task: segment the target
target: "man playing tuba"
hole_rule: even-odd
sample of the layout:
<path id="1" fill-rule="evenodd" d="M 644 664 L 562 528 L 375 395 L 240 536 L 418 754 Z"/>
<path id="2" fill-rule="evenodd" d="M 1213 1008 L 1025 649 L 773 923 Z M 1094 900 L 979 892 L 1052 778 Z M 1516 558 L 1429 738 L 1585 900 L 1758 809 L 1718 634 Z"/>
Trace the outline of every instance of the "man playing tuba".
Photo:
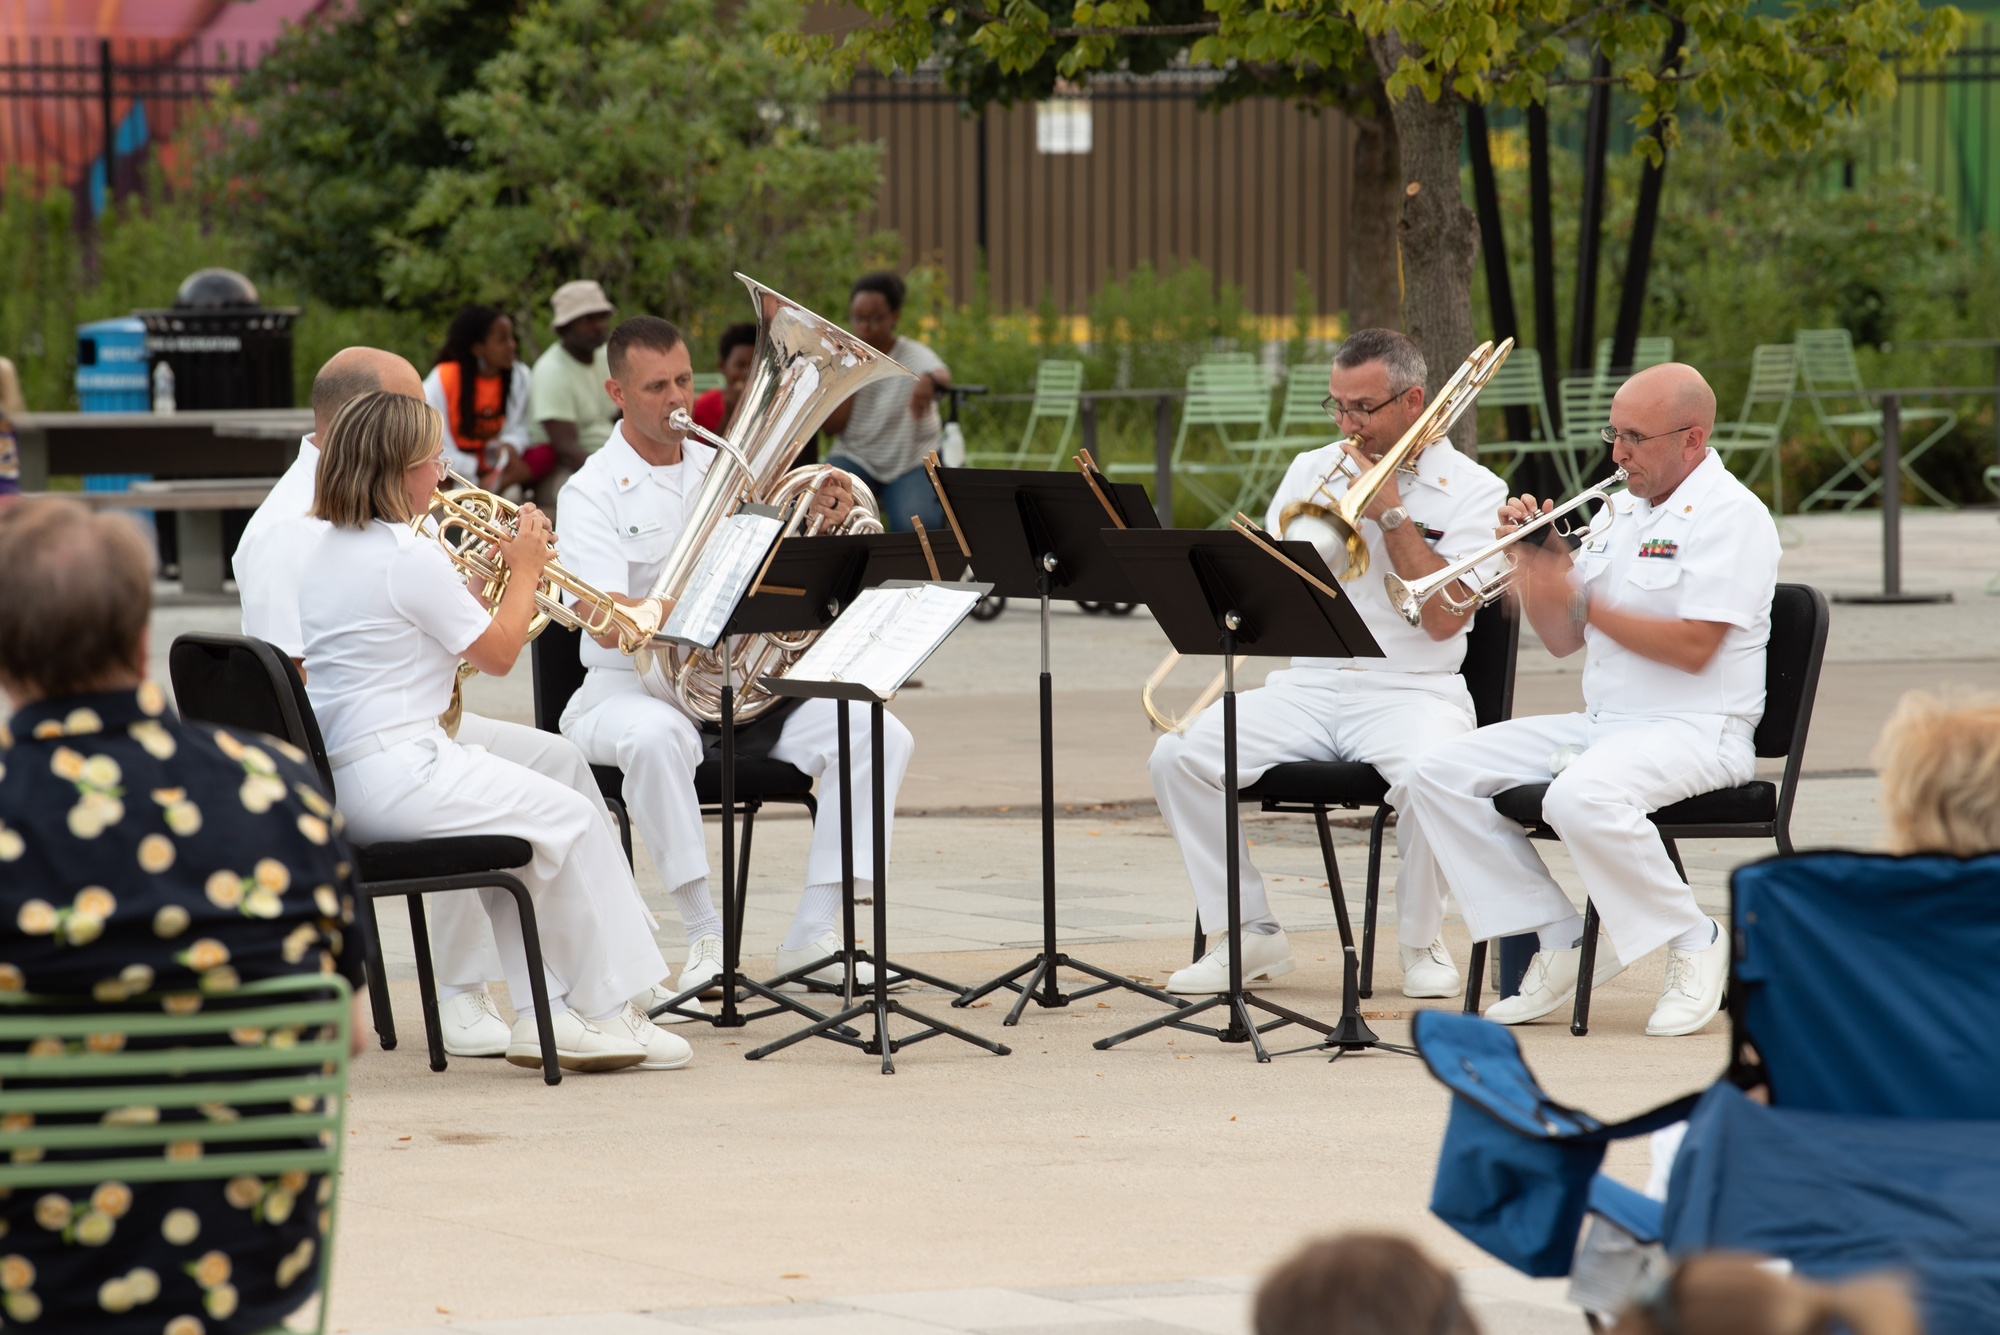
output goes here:
<path id="1" fill-rule="evenodd" d="M 1399 808 L 1415 762 L 1428 748 L 1475 729 L 1473 702 L 1459 671 L 1471 618 L 1429 605 L 1418 628 L 1408 625 L 1390 605 L 1380 577 L 1370 574 L 1344 587 L 1386 658 L 1298 660 L 1237 700 L 1238 782 L 1247 787 L 1271 767 L 1285 762 L 1340 760 L 1373 764 L 1388 782 L 1388 801 Z M 1296 457 L 1271 502 L 1269 528 L 1293 502 L 1337 500 L 1355 477 L 1403 437 L 1425 407 L 1426 364 L 1416 345 L 1399 332 L 1368 328 L 1348 338 L 1333 361 L 1325 407 L 1348 438 Z M 1415 579 L 1490 544 L 1494 509 L 1505 499 L 1505 485 L 1494 474 L 1441 439 L 1413 460 L 1415 471 L 1393 473 L 1363 513 L 1370 569 Z M 1156 743 L 1149 766 L 1161 813 L 1182 849 L 1204 932 L 1225 933 L 1226 891 L 1222 800 L 1224 756 L 1221 709 L 1211 706 L 1181 733 L 1169 732 Z M 1422 833 L 1406 815 L 1396 825 L 1402 864 L 1396 888 L 1405 995 L 1444 998 L 1460 992 L 1460 977 L 1441 939 L 1444 886 L 1421 854 Z M 1295 968 L 1290 947 L 1269 907 L 1246 843 L 1239 851 L 1244 979 L 1274 978 Z M 1169 979 L 1168 992 L 1210 994 L 1228 987 L 1227 941 Z"/>
<path id="2" fill-rule="evenodd" d="M 572 476 L 563 493 L 562 557 L 567 570 L 625 602 L 647 596 L 687 526 L 717 450 L 670 425 L 675 413 L 690 413 L 694 399 L 690 352 L 677 327 L 662 319 L 635 316 L 614 329 L 608 346 L 610 394 L 624 415 L 604 446 Z M 563 713 L 561 729 L 593 763 L 619 766 L 632 819 L 683 919 L 690 950 L 678 984 L 683 992 L 714 980 L 722 970 L 721 920 L 711 895 L 695 773 L 706 752 L 701 727 L 685 708 L 647 692 L 631 659 L 612 642 L 585 638 L 579 651 L 588 676 Z M 830 956 L 841 946 L 836 924 L 841 905 L 840 804 L 837 786 L 822 784 L 804 894 L 777 957 L 777 973 L 789 972 Z M 831 700 L 811 700 L 737 738 L 739 753 L 765 754 L 815 777 L 834 772 L 839 762 L 836 706 Z M 856 710 L 850 726 L 856 868 L 873 866 L 868 712 Z M 884 756 L 890 813 L 912 750 L 910 733 L 899 721 L 885 714 Z M 829 524 L 840 521 L 855 504 L 844 475 L 832 473 L 811 504 Z M 830 966 L 812 979 L 838 985 L 839 968 Z M 873 984 L 866 965 L 857 970 L 856 985 Z"/>

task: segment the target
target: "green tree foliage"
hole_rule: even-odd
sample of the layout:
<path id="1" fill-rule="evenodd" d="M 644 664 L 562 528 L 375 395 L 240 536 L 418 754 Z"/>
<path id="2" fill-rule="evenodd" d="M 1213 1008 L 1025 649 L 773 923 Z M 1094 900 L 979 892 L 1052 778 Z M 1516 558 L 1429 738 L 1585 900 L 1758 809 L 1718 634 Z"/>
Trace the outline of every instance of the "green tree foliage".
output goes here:
<path id="1" fill-rule="evenodd" d="M 821 310 L 840 311 L 852 277 L 888 247 L 864 234 L 880 182 L 874 144 L 829 145 L 818 130 L 817 111 L 830 83 L 826 68 L 775 55 L 767 39 L 797 25 L 796 0 L 747 0 L 723 18 L 713 0 L 539 0 L 516 22 L 508 48 L 481 69 L 475 86 L 447 100 L 443 119 L 450 137 L 469 146 L 463 164 L 434 168 L 407 214 L 376 235 L 388 254 L 381 271 L 389 300 L 436 309 L 478 299 L 518 312 L 541 311 L 552 288 L 579 275 L 597 279 L 624 311 L 657 313 L 696 327 L 744 317 L 748 304 L 731 271 L 743 270 Z"/>
<path id="2" fill-rule="evenodd" d="M 285 35 L 269 55 L 215 106 L 210 124 L 215 150 L 198 155 L 200 179 L 207 192 L 226 203 L 229 218 L 249 246 L 249 268 L 260 274 L 284 274 L 311 296 L 338 306 L 363 307 L 380 302 L 378 232 L 400 223 L 422 190 L 429 171 L 465 162 L 470 147 L 447 131 L 442 117 L 445 100 L 471 85 L 478 69 L 506 47 L 511 21 L 524 6 L 519 0 L 357 0 L 350 5 L 328 6 Z"/>

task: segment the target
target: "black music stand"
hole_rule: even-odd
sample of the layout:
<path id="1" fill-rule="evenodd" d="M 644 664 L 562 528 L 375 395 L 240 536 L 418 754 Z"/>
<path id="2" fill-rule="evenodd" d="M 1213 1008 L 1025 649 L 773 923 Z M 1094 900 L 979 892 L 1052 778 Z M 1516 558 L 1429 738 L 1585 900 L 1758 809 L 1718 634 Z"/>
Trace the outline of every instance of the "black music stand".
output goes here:
<path id="1" fill-rule="evenodd" d="M 964 994 L 952 1004 L 961 1008 L 1004 986 L 1020 994 L 1002 1024 L 1016 1025 L 1030 999 L 1050 1009 L 1114 988 L 1125 988 L 1167 1004 L 1184 1005 L 1171 995 L 1063 953 L 1057 941 L 1052 693 L 1049 604 L 1052 597 L 1102 604 L 1138 602 L 1130 578 L 1099 537 L 1109 529 L 1131 526 L 1157 530 L 1157 520 L 1142 486 L 1110 483 L 1097 473 L 1030 473 L 1000 469 L 937 468 L 932 471 L 954 538 L 983 581 L 992 581 L 998 596 L 1039 598 L 1041 616 L 1040 729 L 1043 946 L 1033 958 Z M 1065 967 L 1100 981 L 1067 994 L 1058 988 L 1057 970 Z"/>
<path id="2" fill-rule="evenodd" d="M 1225 676 L 1223 697 L 1226 898 L 1229 975 L 1227 990 L 1191 1005 L 1175 997 L 1178 1009 L 1093 1044 L 1100 1051 L 1169 1025 L 1229 1042 L 1250 1042 L 1259 1062 L 1270 1060 L 1260 1035 L 1289 1023 L 1324 1033 L 1337 1054 L 1382 1046 L 1358 1012 L 1358 963 L 1344 899 L 1335 897 L 1344 956 L 1343 1013 L 1337 1025 L 1329 1025 L 1251 994 L 1243 987 L 1239 871 L 1239 827 L 1234 659 L 1240 649 L 1273 656 L 1378 657 L 1381 651 L 1350 602 L 1338 594 L 1334 577 L 1311 544 L 1238 531 L 1130 530 L 1103 533 L 1103 542 L 1125 569 L 1176 650 L 1186 654 L 1222 654 Z M 1225 1007 L 1228 1020 L 1219 1027 L 1190 1023 L 1194 1014 Z M 1251 1014 L 1252 1007 L 1279 1017 L 1259 1026 Z"/>
<path id="3" fill-rule="evenodd" d="M 881 1057 L 882 1074 L 894 1074 L 893 1053 L 931 1037 L 947 1035 L 999 1055 L 1011 1055 L 1011 1049 L 924 1014 L 889 995 L 890 976 L 921 979 L 949 991 L 960 991 L 957 985 L 893 963 L 887 956 L 886 828 L 887 800 L 882 736 L 885 698 L 857 683 L 802 681 L 766 678 L 763 684 L 774 693 L 802 698 L 830 698 L 837 701 L 842 805 L 841 845 L 844 892 L 845 1009 L 745 1054 L 747 1060 L 757 1060 L 812 1037 L 826 1038 Z M 867 701 L 871 711 L 871 753 L 873 872 L 873 951 L 855 950 L 849 703 Z M 854 964 L 865 961 L 872 965 L 874 981 L 869 995 L 857 1003 L 853 996 Z M 888 1018 L 894 1013 L 926 1027 L 902 1038 L 890 1037 Z M 876 1024 L 872 1039 L 861 1039 L 847 1024 L 872 1013 Z M 822 959 L 809 967 L 815 971 L 827 965 Z"/>

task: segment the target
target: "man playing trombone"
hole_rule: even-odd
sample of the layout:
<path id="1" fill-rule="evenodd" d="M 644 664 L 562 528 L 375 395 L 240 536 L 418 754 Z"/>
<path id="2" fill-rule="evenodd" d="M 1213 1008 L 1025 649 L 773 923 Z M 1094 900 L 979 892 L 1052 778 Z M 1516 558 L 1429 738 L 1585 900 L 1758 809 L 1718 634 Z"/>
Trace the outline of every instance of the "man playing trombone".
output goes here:
<path id="1" fill-rule="evenodd" d="M 1459 671 L 1471 618 L 1440 606 L 1425 609 L 1419 627 L 1408 624 L 1392 609 L 1379 576 L 1350 581 L 1345 590 L 1387 657 L 1360 659 L 1298 659 L 1237 699 L 1238 775 L 1246 787 L 1274 765 L 1296 761 L 1347 760 L 1375 765 L 1389 784 L 1388 802 L 1401 809 L 1404 786 L 1420 754 L 1476 727 L 1472 700 Z M 1350 336 L 1334 359 L 1325 407 L 1348 437 L 1294 459 L 1272 502 L 1267 526 L 1276 531 L 1293 503 L 1330 504 L 1409 430 L 1425 406 L 1426 362 L 1413 342 L 1393 330 L 1367 329 Z M 1506 498 L 1503 482 L 1442 439 L 1414 458 L 1412 471 L 1395 470 L 1361 513 L 1371 569 L 1417 579 L 1491 543 L 1491 510 Z M 1183 854 L 1204 932 L 1226 931 L 1222 711 L 1212 706 L 1181 731 L 1168 731 L 1156 744 L 1149 767 L 1159 807 Z M 1421 852 L 1421 834 L 1405 815 L 1396 826 L 1402 862 L 1397 901 L 1405 995 L 1447 998 L 1460 992 L 1461 980 L 1439 934 L 1443 912 L 1441 883 L 1408 872 L 1433 865 Z M 1244 979 L 1274 978 L 1295 968 L 1289 944 L 1270 909 L 1246 842 L 1239 850 Z M 1229 986 L 1226 941 L 1171 977 L 1166 990 L 1183 994 L 1215 993 Z"/>
<path id="2" fill-rule="evenodd" d="M 1514 719 L 1444 744 L 1419 761 L 1406 801 L 1445 882 L 1455 892 L 1475 941 L 1536 930 L 1541 940 L 1518 994 L 1490 1006 L 1487 1018 L 1510 1024 L 1537 1020 L 1569 1002 L 1579 978 L 1583 920 L 1516 824 L 1499 813 L 1490 798 L 1512 787 L 1552 780 L 1542 816 L 1564 841 L 1610 938 L 1612 953 L 1598 952 L 1597 982 L 1665 944 L 1670 950 L 1665 986 L 1646 1033 L 1671 1037 L 1701 1030 L 1718 1010 L 1730 960 L 1726 932 L 1698 908 L 1647 815 L 1675 801 L 1748 782 L 1754 770 L 1753 732 L 1764 710 L 1765 660 L 1780 547 L 1770 513 L 1707 446 L 1715 415 L 1715 394 L 1692 366 L 1669 364 L 1640 371 L 1618 389 L 1604 434 L 1628 487 L 1599 509 L 1575 558 L 1527 540 L 1512 543 L 1526 615 L 1550 652 L 1561 658 L 1583 648 L 1585 713 Z M 1524 494 L 1500 510 L 1503 537 L 1553 508 Z"/>

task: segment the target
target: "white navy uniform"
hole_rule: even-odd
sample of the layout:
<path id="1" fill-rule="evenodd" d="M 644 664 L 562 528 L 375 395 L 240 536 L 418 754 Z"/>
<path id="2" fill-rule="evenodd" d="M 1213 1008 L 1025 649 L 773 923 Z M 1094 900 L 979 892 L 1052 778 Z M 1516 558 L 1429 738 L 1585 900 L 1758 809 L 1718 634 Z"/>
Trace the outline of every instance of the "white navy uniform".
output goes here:
<path id="1" fill-rule="evenodd" d="M 625 774 L 624 793 L 631 817 L 669 890 L 684 887 L 707 877 L 708 864 L 694 777 L 706 747 L 698 723 L 678 705 L 647 694 L 630 657 L 584 637 L 579 652 L 587 677 L 564 712 L 561 728 L 592 763 L 618 766 Z M 595 588 L 636 598 L 647 596 L 685 526 L 716 450 L 688 438 L 679 464 L 654 467 L 627 442 L 621 424 L 565 485 L 560 550 L 563 567 Z M 770 755 L 819 780 L 818 810 L 807 870 L 806 886 L 832 886 L 841 880 L 837 713 L 832 700 L 808 700 L 784 716 Z M 854 853 L 857 875 L 873 867 L 869 710 L 850 710 Z M 894 801 L 913 749 L 909 732 L 898 720 L 885 713 L 883 745 L 888 806 L 884 829 L 892 831 Z"/>
<path id="2" fill-rule="evenodd" d="M 1764 711 L 1766 654 L 1780 545 L 1769 511 L 1711 451 L 1659 506 L 1619 493 L 1594 518 L 1569 578 L 1587 589 L 1593 604 L 1655 618 L 1720 622 L 1729 627 L 1708 666 L 1692 673 L 1645 658 L 1591 626 L 1585 628 L 1584 713 L 1515 719 L 1437 748 L 1419 762 L 1408 800 L 1444 880 L 1454 891 L 1475 941 L 1520 933 L 1568 920 L 1577 912 L 1518 826 L 1498 813 L 1490 797 L 1513 786 L 1551 782 L 1542 814 L 1564 841 L 1622 965 L 1628 964 L 1704 923 L 1691 889 L 1676 873 L 1648 813 L 1693 795 L 1746 783 L 1754 773 L 1753 733 Z M 1551 783 L 1552 758 L 1565 747 L 1576 753 Z"/>
<path id="3" fill-rule="evenodd" d="M 551 1002 L 561 1001 L 588 1017 L 610 1013 L 669 973 L 616 837 L 593 803 L 553 780 L 447 736 L 436 720 L 448 702 L 460 656 L 492 623 L 439 546 L 400 525 L 378 520 L 359 530 L 329 528 L 307 559 L 316 572 L 314 594 L 301 608 L 309 693 L 327 745 L 340 807 L 355 838 L 364 842 L 476 835 L 510 835 L 528 840 L 533 858 L 518 873 L 534 902 Z M 519 919 L 513 897 L 497 890 L 479 890 L 516 1006 L 531 994 Z"/>
<path id="4" fill-rule="evenodd" d="M 1394 570 L 1378 524 L 1364 519 L 1361 529 L 1370 553 L 1369 574 L 1342 587 L 1386 656 L 1348 659 L 1301 658 L 1237 698 L 1238 781 L 1247 788 L 1273 766 L 1285 762 L 1341 760 L 1372 764 L 1389 783 L 1388 801 L 1400 810 L 1413 764 L 1426 750 L 1476 727 L 1472 700 L 1459 670 L 1466 649 L 1463 631 L 1442 642 L 1404 621 L 1389 601 L 1382 578 Z M 1205 932 L 1226 928 L 1222 712 L 1219 704 L 1205 711 L 1183 734 L 1166 734 L 1157 741 L 1150 762 L 1154 792 L 1168 827 L 1179 842 Z M 1417 459 L 1417 472 L 1397 477 L 1402 504 L 1438 555 L 1453 562 L 1490 545 L 1506 487 L 1498 477 L 1445 442 L 1432 445 Z M 1405 811 L 1396 824 L 1402 867 L 1396 886 L 1401 943 L 1424 948 L 1435 940 L 1443 917 L 1443 889 L 1420 852 L 1421 832 Z M 1284 505 L 1313 496 L 1316 482 L 1344 456 L 1337 443 L 1298 455 L 1275 493 L 1266 523 L 1275 532 Z M 1264 887 L 1244 841 L 1239 848 L 1240 914 L 1246 926 L 1272 922 Z M 1333 497 L 1343 495 L 1350 479 L 1341 474 L 1326 486 Z"/>
<path id="5" fill-rule="evenodd" d="M 330 526 L 310 515 L 320 450 L 310 433 L 301 439 L 298 455 L 253 514 L 234 553 L 233 564 L 241 601 L 243 633 L 270 642 L 291 657 L 303 659 L 305 650 L 299 610 L 310 555 Z M 481 747 L 493 755 L 551 778 L 585 797 L 608 822 L 610 811 L 580 750 L 558 734 L 464 712 L 455 738 L 461 747 Z M 426 903 L 436 981 L 449 988 L 474 988 L 503 975 L 485 908 L 477 896 L 456 893 L 431 896 Z"/>

